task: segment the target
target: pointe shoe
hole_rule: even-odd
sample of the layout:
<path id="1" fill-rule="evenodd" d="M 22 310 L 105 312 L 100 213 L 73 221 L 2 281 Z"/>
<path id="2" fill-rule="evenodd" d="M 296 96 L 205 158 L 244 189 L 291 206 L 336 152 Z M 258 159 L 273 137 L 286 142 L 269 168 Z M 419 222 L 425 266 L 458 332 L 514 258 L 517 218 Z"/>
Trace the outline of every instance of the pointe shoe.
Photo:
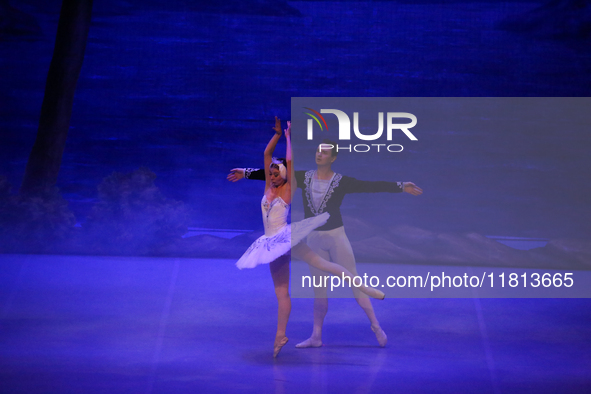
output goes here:
<path id="1" fill-rule="evenodd" d="M 321 347 L 323 342 L 319 339 L 308 338 L 308 339 L 302 342 L 299 343 L 294 347 L 299 348 L 314 348 Z"/>
<path id="2" fill-rule="evenodd" d="M 376 328 L 373 326 L 371 326 L 372 331 L 376 334 L 376 338 L 380 346 L 381 347 L 385 347 L 387 343 L 387 336 L 383 330 L 379 326 Z"/>
<path id="3" fill-rule="evenodd" d="M 280 343 L 275 342 L 274 347 L 273 357 L 276 358 L 279 353 L 284 345 L 288 342 L 288 338 L 287 337 L 283 337 L 279 342 Z"/>
<path id="4" fill-rule="evenodd" d="M 383 300 L 385 299 L 385 294 L 381 291 L 377 289 L 363 286 L 363 287 L 358 288 L 368 296 L 376 299 Z"/>

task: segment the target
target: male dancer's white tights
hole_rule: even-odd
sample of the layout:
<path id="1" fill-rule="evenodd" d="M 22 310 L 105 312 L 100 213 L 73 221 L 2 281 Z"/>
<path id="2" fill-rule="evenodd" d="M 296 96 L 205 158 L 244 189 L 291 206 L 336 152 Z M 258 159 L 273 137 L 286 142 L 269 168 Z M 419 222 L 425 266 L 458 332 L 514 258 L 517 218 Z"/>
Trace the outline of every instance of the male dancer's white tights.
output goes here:
<path id="1" fill-rule="evenodd" d="M 338 264 L 349 271 L 354 275 L 358 275 L 356 267 L 356 263 L 352 248 L 346 234 L 343 226 L 331 230 L 325 231 L 314 231 L 309 234 L 307 239 L 307 243 L 310 248 L 324 259 Z M 314 287 L 315 294 L 314 307 L 314 323 L 312 337 L 298 345 L 298 347 L 314 347 L 321 346 L 322 328 L 324 320 L 328 310 L 327 287 Z M 356 288 L 352 288 L 356 300 L 366 314 L 369 320 L 380 345 L 385 346 L 387 339 L 386 335 L 381 329 L 370 300 L 366 295 L 362 293 Z M 320 277 L 327 274 L 311 266 L 310 267 L 311 273 Z"/>

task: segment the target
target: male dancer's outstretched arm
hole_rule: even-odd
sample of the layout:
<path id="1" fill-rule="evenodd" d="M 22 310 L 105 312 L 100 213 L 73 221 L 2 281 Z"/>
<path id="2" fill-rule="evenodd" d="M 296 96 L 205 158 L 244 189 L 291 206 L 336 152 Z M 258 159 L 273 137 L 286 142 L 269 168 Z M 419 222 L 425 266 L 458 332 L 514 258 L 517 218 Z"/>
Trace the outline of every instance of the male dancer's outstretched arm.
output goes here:
<path id="1" fill-rule="evenodd" d="M 228 181 L 236 182 L 243 179 L 258 180 L 265 180 L 265 173 L 263 169 L 255 168 L 233 168 L 227 176 Z M 402 186 L 402 191 L 412 195 L 417 196 L 423 193 L 423 190 L 412 182 L 401 182 Z M 366 192 L 374 188 L 370 187 L 377 181 L 357 181 L 359 188 L 355 188 L 362 192 Z"/>
<path id="2" fill-rule="evenodd" d="M 236 182 L 244 178 L 248 179 L 261 180 L 265 180 L 265 172 L 263 169 L 255 168 L 235 168 L 230 171 L 227 177 L 228 181 Z"/>

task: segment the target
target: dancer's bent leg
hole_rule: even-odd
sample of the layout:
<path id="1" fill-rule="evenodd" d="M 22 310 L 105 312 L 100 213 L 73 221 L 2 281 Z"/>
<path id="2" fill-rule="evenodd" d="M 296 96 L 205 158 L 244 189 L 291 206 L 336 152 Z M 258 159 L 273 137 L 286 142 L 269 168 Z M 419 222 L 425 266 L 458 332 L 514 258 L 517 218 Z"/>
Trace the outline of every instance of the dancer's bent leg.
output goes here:
<path id="1" fill-rule="evenodd" d="M 353 274 L 339 265 L 328 261 L 322 258 L 311 250 L 305 242 L 300 242 L 299 244 L 292 248 L 292 256 L 302 260 L 314 267 L 337 276 L 343 276 L 349 278 L 353 281 Z M 384 299 L 385 297 L 384 293 L 379 290 L 361 285 L 358 289 L 369 296 L 379 299 Z"/>
<path id="2" fill-rule="evenodd" d="M 291 301 L 289 292 L 290 272 L 290 256 L 288 254 L 282 256 L 270 263 L 270 269 L 273 281 L 278 304 L 278 313 L 277 330 L 275 339 L 273 356 L 276 357 L 283 346 L 287 343 L 288 339 L 286 336 L 286 328 L 291 309 Z"/>

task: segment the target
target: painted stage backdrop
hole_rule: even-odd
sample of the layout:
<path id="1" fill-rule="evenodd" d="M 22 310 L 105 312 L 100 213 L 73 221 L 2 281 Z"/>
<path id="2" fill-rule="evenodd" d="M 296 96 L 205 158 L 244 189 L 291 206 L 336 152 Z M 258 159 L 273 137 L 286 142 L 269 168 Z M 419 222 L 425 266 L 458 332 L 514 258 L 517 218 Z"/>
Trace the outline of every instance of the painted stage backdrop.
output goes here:
<path id="1" fill-rule="evenodd" d="M 590 166 L 588 101 L 495 99 L 469 99 L 465 97 L 587 97 L 591 86 L 590 9 L 589 1 L 305 1 L 295 2 L 259 0 L 221 2 L 177 0 L 95 1 L 69 123 L 55 187 L 37 195 L 19 192 L 37 135 L 62 2 L 57 0 L 1 0 L 0 5 L 0 221 L 0 251 L 6 253 L 45 253 L 236 257 L 262 232 L 259 202 L 264 188 L 258 181 L 227 182 L 226 176 L 233 167 L 261 167 L 264 148 L 271 135 L 274 115 L 285 121 L 304 114 L 291 109 L 292 97 L 390 97 L 413 107 L 399 112 L 421 111 L 421 97 L 464 97 L 458 100 L 429 100 L 434 115 L 420 116 L 416 128 L 418 141 L 404 141 L 405 151 L 349 168 L 343 153 L 334 169 L 365 180 L 412 181 L 424 189 L 422 197 L 403 195 L 348 196 L 343 207 L 346 227 L 359 261 L 372 261 L 589 268 L 591 256 L 590 191 L 587 180 Z M 380 246 L 398 253 L 375 254 Z M 385 206 L 393 210 L 391 215 L 379 214 Z M 521 247 L 511 241 L 522 241 L 530 246 Z M 309 168 L 302 158 L 300 169 Z"/>

